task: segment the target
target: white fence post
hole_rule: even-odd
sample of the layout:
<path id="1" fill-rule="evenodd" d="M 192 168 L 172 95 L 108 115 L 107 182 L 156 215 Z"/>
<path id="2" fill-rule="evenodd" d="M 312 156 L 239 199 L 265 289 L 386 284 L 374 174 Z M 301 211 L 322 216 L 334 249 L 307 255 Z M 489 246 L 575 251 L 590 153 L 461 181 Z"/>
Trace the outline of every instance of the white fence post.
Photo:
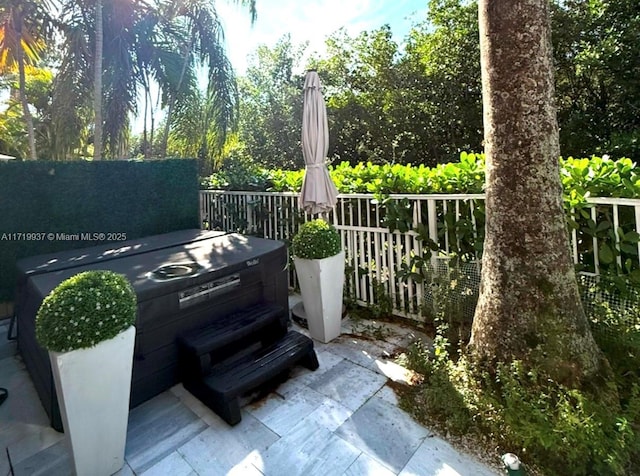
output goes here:
<path id="1" fill-rule="evenodd" d="M 413 231 L 403 234 L 396 230 L 393 234 L 381 224 L 380 204 L 372 208 L 374 196 L 370 194 L 340 194 L 336 208 L 327 217 L 340 232 L 347 254 L 347 260 L 354 267 L 352 278 L 356 301 L 362 305 L 374 304 L 375 293 L 374 282 L 386 289 L 392 301 L 394 314 L 420 320 L 420 305 L 424 295 L 423 286 L 408 278 L 407 282 L 398 282 L 398 271 L 402 262 L 410 264 L 412 255 L 421 255 L 425 249 Z M 199 203 L 201 224 L 207 218 L 212 228 L 216 223 L 226 231 L 236 231 L 239 227 L 238 219 L 245 219 L 247 231 L 255 233 L 262 227 L 265 238 L 278 239 L 291 238 L 297 229 L 297 218 L 300 214 L 296 193 L 245 192 L 229 191 L 201 191 Z M 446 230 L 446 223 L 438 223 L 438 200 L 443 202 L 443 217 L 448 209 L 455 210 L 455 216 L 458 220 L 468 218 L 462 215 L 460 202 L 469 201 L 469 212 L 475 238 L 479 236 L 474 211 L 476 207 L 473 200 L 484 200 L 484 194 L 424 195 L 393 194 L 389 198 L 393 200 L 407 199 L 413 203 L 412 229 L 427 219 L 428 237 L 436 243 L 440 242 L 438 235 L 439 226 Z M 619 227 L 638 232 L 640 228 L 640 199 L 602 198 L 589 198 L 591 219 L 597 224 L 598 216 L 604 215 L 595 207 L 610 207 L 616 242 L 612 246 L 619 249 Z M 595 236 L 590 236 L 582 230 L 572 230 L 570 235 L 573 258 L 576 264 L 585 262 L 585 250 L 591 249 L 589 260 L 593 260 L 593 269 L 597 274 L 601 268 L 599 260 L 599 239 Z M 448 252 L 449 237 L 445 235 L 443 252 Z M 437 266 L 437 252 L 433 252 L 431 259 L 432 266 Z M 618 253 L 615 260 L 618 266 L 624 265 Z M 634 265 L 639 266 L 640 246 L 638 242 L 638 255 Z M 426 202 L 426 218 L 420 208 Z M 290 269 L 291 283 L 295 282 L 294 272 Z M 359 269 L 367 270 L 368 274 L 360 274 Z M 623 223 L 621 217 L 623 212 L 625 217 Z"/>

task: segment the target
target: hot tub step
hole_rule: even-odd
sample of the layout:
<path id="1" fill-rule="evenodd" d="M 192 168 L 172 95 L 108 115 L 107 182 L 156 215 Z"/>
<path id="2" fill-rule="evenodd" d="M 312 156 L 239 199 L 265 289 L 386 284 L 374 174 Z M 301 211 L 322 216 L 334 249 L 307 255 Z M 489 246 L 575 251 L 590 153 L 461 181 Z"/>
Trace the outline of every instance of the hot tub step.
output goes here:
<path id="1" fill-rule="evenodd" d="M 241 419 L 239 400 L 240 396 L 266 383 L 286 371 L 299 364 L 313 370 L 318 369 L 318 362 L 311 339 L 295 331 L 289 331 L 284 337 L 273 344 L 259 349 L 239 357 L 233 357 L 211 367 L 209 374 L 201 379 L 189 379 L 184 381 L 184 386 L 188 390 L 231 425 L 237 424 Z"/>
<path id="2" fill-rule="evenodd" d="M 180 353 L 180 364 L 183 379 L 192 376 L 203 376 L 209 373 L 212 364 L 219 362 L 229 357 L 259 341 L 267 345 L 281 338 L 287 331 L 285 310 L 281 306 L 270 303 L 260 303 L 217 319 L 207 326 L 203 328 L 193 330 L 180 336 L 178 340 Z"/>

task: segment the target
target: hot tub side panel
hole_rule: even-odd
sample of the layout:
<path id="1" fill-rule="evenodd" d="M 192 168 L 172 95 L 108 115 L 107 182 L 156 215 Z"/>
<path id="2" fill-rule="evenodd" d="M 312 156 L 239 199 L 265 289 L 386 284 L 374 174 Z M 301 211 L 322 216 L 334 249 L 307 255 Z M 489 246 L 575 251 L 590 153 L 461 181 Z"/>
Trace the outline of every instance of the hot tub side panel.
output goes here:
<path id="1" fill-rule="evenodd" d="M 179 382 L 176 339 L 179 334 L 205 326 L 217 318 L 259 302 L 277 303 L 287 311 L 281 320 L 284 327 L 288 324 L 288 295 L 287 250 L 283 243 L 260 239 L 226 235 L 208 240 L 202 240 L 199 245 L 190 244 L 189 255 L 210 257 L 212 267 L 197 276 L 160 283 L 150 283 L 147 275 L 158 263 L 159 253 L 177 251 L 170 249 L 144 254 L 144 259 L 140 256 L 128 255 L 123 258 L 23 277 L 17 299 L 18 335 L 18 346 L 39 396 L 54 428 L 61 431 L 62 427 L 47 351 L 38 344 L 35 337 L 35 316 L 44 297 L 63 280 L 80 272 L 91 269 L 108 269 L 125 274 L 133 284 L 138 297 L 137 333 L 133 367 L 131 407 L 136 406 Z M 241 242 L 245 248 L 240 253 L 234 246 Z M 224 285 L 219 289 L 215 288 L 220 282 Z M 222 254 L 228 254 L 230 258 L 226 260 Z"/>

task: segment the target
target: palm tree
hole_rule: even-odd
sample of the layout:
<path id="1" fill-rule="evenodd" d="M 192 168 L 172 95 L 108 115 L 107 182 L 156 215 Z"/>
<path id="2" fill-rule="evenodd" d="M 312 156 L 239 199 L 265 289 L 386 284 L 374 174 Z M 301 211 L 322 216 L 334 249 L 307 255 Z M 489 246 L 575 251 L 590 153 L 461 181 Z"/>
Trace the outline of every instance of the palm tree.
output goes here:
<path id="1" fill-rule="evenodd" d="M 89 154 L 86 148 L 89 141 L 91 121 L 95 121 L 95 112 L 92 100 L 93 76 L 89 73 L 93 70 L 93 56 L 90 39 L 87 34 L 87 26 L 92 19 L 87 16 L 83 10 L 70 8 L 70 5 L 64 5 L 56 24 L 62 35 L 63 41 L 59 49 L 63 52 L 53 87 L 51 114 L 52 143 L 51 148 L 52 158 L 56 160 L 65 160 L 78 155 L 85 157 Z"/>
<path id="2" fill-rule="evenodd" d="M 141 0 L 113 0 L 106 2 L 99 0 L 66 0 L 61 11 L 60 27 L 65 39 L 63 46 L 64 53 L 54 94 L 54 103 L 57 97 L 67 99 L 75 97 L 73 110 L 60 103 L 62 113 L 58 113 L 56 122 L 60 129 L 64 129 L 66 123 L 86 121 L 86 106 L 93 109 L 94 160 L 99 160 L 104 156 L 115 157 L 121 155 L 126 150 L 129 133 L 129 115 L 137 113 L 137 89 L 141 75 L 136 57 L 140 36 L 136 34 L 136 25 L 150 10 L 149 4 Z M 78 115 L 77 106 L 81 106 L 82 118 Z M 83 127 L 90 126 L 85 122 Z"/>
<path id="3" fill-rule="evenodd" d="M 182 70 L 182 57 L 179 51 L 179 45 L 184 42 L 184 34 L 181 30 L 177 30 L 172 22 L 167 20 L 157 8 L 150 8 L 134 26 L 136 38 L 135 49 L 136 68 L 139 86 L 142 90 L 143 96 L 143 113 L 144 117 L 143 144 L 144 157 L 149 158 L 152 153 L 151 146 L 154 142 L 154 126 L 155 122 L 152 92 L 158 89 L 158 96 L 156 106 L 167 96 L 168 92 L 175 89 L 181 78 L 186 88 L 191 91 L 195 88 L 196 80 L 193 69 Z M 149 120 L 152 127 L 148 130 Z"/>
<path id="4" fill-rule="evenodd" d="M 69 133 L 67 125 L 86 121 L 87 106 L 92 108 L 94 117 L 94 148 L 97 160 L 102 144 L 104 156 L 117 156 L 125 150 L 129 135 L 129 117 L 138 113 L 138 91 L 142 89 L 147 114 L 150 103 L 152 84 L 158 84 L 163 104 L 168 106 L 170 119 L 175 105 L 193 95 L 196 87 L 195 68 L 200 65 L 206 66 L 209 81 L 208 94 L 216 106 L 212 118 L 224 131 L 234 120 L 236 94 L 233 73 L 222 44 L 222 32 L 212 0 L 183 0 L 176 2 L 157 0 L 153 3 L 142 0 L 64 0 L 60 24 L 65 38 L 64 51 L 54 94 L 54 102 L 61 107 L 56 112 L 56 128 Z M 78 145 L 78 140 L 62 134 L 67 142 L 63 148 L 67 152 Z M 255 19 L 255 0 L 237 0 L 248 7 Z M 72 97 L 75 108 L 69 108 L 68 102 Z M 100 38 L 104 49 L 100 55 Z M 93 105 L 89 99 L 93 94 Z"/>
<path id="5" fill-rule="evenodd" d="M 186 33 L 184 41 L 180 46 L 183 61 L 178 81 L 168 98 L 167 111 L 160 153 L 165 156 L 170 129 L 174 121 L 173 113 L 177 101 L 188 97 L 194 91 L 185 87 L 185 78 L 189 69 L 198 66 L 205 66 L 207 73 L 207 108 L 210 112 L 206 118 L 215 122 L 220 132 L 217 136 L 217 146 L 221 147 L 225 139 L 227 129 L 236 122 L 237 110 L 237 90 L 234 73 L 224 48 L 224 35 L 214 3 L 206 0 L 178 0 L 158 4 L 165 15 Z M 255 0 L 236 0 L 240 5 L 249 7 L 252 23 L 256 17 Z M 210 122 L 202 125 L 209 131 Z"/>
<path id="6" fill-rule="evenodd" d="M 34 127 L 26 93 L 26 85 L 25 64 L 35 64 L 40 58 L 40 54 L 44 49 L 49 30 L 48 5 L 47 0 L 2 0 L 0 4 L 0 72 L 4 73 L 18 69 L 19 93 L 23 115 L 26 124 L 28 135 L 30 159 L 36 160 L 37 156 Z"/>

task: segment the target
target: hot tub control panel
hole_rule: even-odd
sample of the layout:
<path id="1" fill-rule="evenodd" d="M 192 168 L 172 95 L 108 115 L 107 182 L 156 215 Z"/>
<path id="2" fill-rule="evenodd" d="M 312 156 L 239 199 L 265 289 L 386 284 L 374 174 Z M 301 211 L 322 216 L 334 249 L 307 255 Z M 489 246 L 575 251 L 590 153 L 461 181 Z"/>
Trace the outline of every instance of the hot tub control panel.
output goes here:
<path id="1" fill-rule="evenodd" d="M 240 286 L 240 276 L 236 273 L 208 282 L 183 290 L 178 293 L 180 310 L 182 309 L 208 300 L 215 296 L 228 292 Z"/>

